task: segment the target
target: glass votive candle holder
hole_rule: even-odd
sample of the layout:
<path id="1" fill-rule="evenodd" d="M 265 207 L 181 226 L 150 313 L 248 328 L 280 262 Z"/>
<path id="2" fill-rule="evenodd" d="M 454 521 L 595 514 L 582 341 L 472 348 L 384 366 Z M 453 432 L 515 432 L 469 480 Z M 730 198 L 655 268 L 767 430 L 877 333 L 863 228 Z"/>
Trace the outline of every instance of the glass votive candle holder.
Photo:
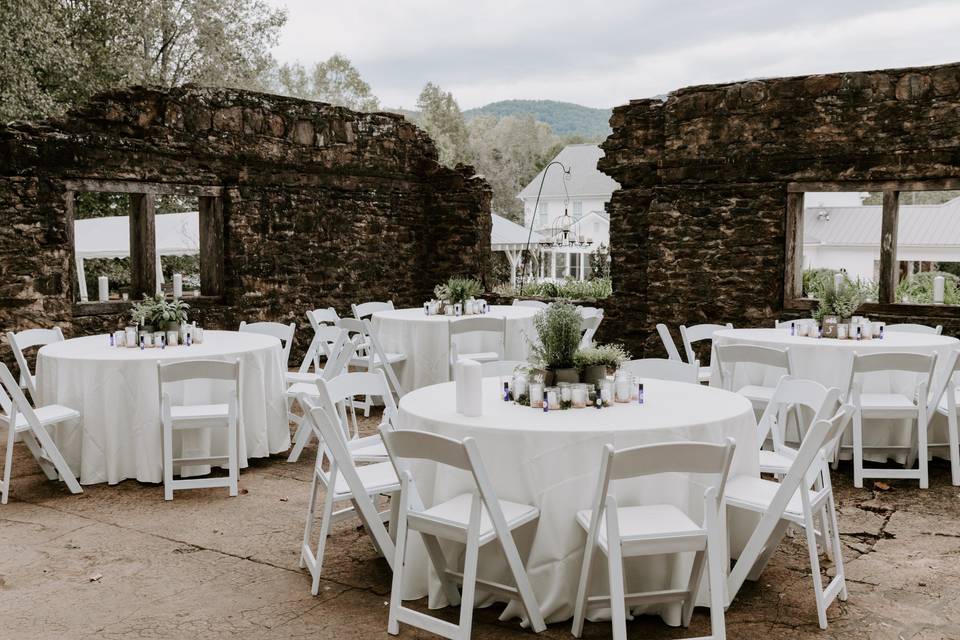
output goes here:
<path id="1" fill-rule="evenodd" d="M 631 376 L 630 393 L 630 402 L 636 402 L 639 400 L 640 378 L 636 376 Z"/>
<path id="2" fill-rule="evenodd" d="M 536 408 L 542 408 L 544 396 L 544 385 L 540 382 L 530 382 L 528 391 L 530 406 Z"/>
<path id="3" fill-rule="evenodd" d="M 612 406 L 613 400 L 613 382 L 608 379 L 604 379 L 599 384 L 599 391 L 602 404 L 606 407 Z"/>
<path id="4" fill-rule="evenodd" d="M 614 383 L 614 389 L 615 401 L 619 403 L 626 403 L 630 401 L 632 379 L 626 372 L 618 371 Z"/>
<path id="5" fill-rule="evenodd" d="M 528 388 L 528 379 L 525 373 L 515 373 L 513 377 L 513 395 L 515 400 L 521 396 L 527 394 Z"/>
<path id="6" fill-rule="evenodd" d="M 544 399 L 550 410 L 554 410 L 559 409 L 560 397 L 560 392 L 558 387 L 549 387 L 545 389 L 545 397 Z"/>
<path id="7" fill-rule="evenodd" d="M 583 383 L 578 383 L 573 385 L 571 390 L 572 404 L 572 408 L 585 408 L 588 397 L 588 392 L 587 385 Z"/>
<path id="8" fill-rule="evenodd" d="M 166 338 L 166 333 L 162 331 L 158 331 L 153 333 L 152 345 L 148 344 L 147 346 L 160 347 L 162 346 Z"/>
<path id="9" fill-rule="evenodd" d="M 572 402 L 572 390 L 571 383 L 562 382 L 557 385 L 559 389 L 560 400 L 563 402 Z"/>

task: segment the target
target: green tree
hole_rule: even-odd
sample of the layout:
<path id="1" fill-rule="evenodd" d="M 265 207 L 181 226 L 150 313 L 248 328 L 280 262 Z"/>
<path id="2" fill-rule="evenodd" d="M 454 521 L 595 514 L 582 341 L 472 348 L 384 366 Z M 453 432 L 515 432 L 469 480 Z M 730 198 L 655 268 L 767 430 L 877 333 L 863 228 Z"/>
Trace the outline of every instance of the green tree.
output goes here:
<path id="1" fill-rule="evenodd" d="M 349 59 L 337 52 L 324 62 L 316 63 L 309 72 L 301 63 L 285 64 L 277 69 L 276 90 L 285 95 L 325 102 L 359 111 L 375 111 L 380 109 L 379 99 L 372 93 L 370 85 L 365 81 Z"/>
<path id="2" fill-rule="evenodd" d="M 264 0 L 24 0 L 0 3 L 0 120 L 39 118 L 54 115 L 97 92 L 113 87 L 136 83 L 172 86 L 188 82 L 210 85 L 264 88 L 274 62 L 269 52 L 286 20 L 286 11 L 271 8 Z"/>
<path id="3" fill-rule="evenodd" d="M 494 211 L 523 224 L 523 203 L 515 197 L 554 155 L 560 140 L 546 123 L 536 121 L 531 115 L 501 117 L 485 116 L 475 117 L 467 123 L 471 151 L 477 171 L 487 180 L 493 191 L 492 207 Z"/>
<path id="4" fill-rule="evenodd" d="M 452 167 L 459 163 L 470 164 L 473 160 L 470 147 L 468 131 L 460 108 L 450 92 L 446 92 L 429 81 L 424 87 L 417 100 L 417 107 L 420 113 L 419 125 L 431 136 L 438 150 L 440 163 Z"/>

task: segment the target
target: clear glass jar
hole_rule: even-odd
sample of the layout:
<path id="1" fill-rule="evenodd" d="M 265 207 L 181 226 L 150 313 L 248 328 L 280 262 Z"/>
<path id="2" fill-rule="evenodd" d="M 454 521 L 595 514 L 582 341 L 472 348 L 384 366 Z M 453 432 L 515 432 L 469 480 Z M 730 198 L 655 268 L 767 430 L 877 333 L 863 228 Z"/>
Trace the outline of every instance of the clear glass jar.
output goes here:
<path id="1" fill-rule="evenodd" d="M 588 385 L 583 383 L 572 384 L 571 396 L 572 398 L 572 408 L 585 408 L 588 400 Z"/>
<path id="2" fill-rule="evenodd" d="M 544 397 L 544 386 L 542 382 L 532 381 L 529 385 L 528 391 L 529 395 L 530 406 L 536 408 L 542 408 Z"/>
<path id="3" fill-rule="evenodd" d="M 627 403 L 630 401 L 632 381 L 632 376 L 623 370 L 618 370 L 614 382 L 614 398 L 617 403 Z"/>

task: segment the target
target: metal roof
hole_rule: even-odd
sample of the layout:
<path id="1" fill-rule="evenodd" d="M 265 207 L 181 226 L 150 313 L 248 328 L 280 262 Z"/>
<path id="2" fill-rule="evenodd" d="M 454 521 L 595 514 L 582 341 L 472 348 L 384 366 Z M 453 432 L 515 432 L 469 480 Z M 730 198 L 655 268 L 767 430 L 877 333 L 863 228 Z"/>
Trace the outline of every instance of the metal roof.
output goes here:
<path id="1" fill-rule="evenodd" d="M 559 152 L 554 159 L 570 169 L 570 174 L 566 180 L 566 192 L 562 183 L 564 174 L 559 167 L 551 167 L 544 183 L 542 197 L 562 197 L 568 192 L 572 198 L 579 196 L 609 196 L 620 186 L 617 182 L 597 169 L 597 161 L 603 156 L 603 152 L 597 144 L 575 144 L 567 146 Z M 518 194 L 518 198 L 536 198 L 543 174 L 543 170 Z"/>
<path id="2" fill-rule="evenodd" d="M 492 214 L 491 237 L 491 249 L 495 251 L 513 250 L 525 248 L 528 238 L 529 230 L 514 222 L 496 214 Z M 530 236 L 530 242 L 534 247 L 543 239 L 542 235 L 534 231 Z"/>
<path id="3" fill-rule="evenodd" d="M 882 208 L 879 204 L 850 207 L 815 207 L 804 210 L 804 243 L 840 246 L 877 246 L 881 239 Z M 960 198 L 955 198 L 945 203 L 936 205 L 899 205 L 898 244 L 906 246 L 951 247 L 960 247 Z"/>

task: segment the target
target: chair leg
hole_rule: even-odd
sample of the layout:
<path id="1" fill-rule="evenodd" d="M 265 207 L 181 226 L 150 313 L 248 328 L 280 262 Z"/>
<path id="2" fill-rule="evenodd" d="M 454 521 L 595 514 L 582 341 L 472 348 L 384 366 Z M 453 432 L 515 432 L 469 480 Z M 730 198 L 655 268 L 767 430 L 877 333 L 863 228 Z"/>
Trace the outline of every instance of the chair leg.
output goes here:
<path id="1" fill-rule="evenodd" d="M 819 624 L 821 629 L 827 629 L 826 605 L 824 598 L 822 582 L 813 517 L 805 508 L 804 519 L 804 527 L 806 535 L 811 572 Z"/>
<path id="2" fill-rule="evenodd" d="M 927 422 L 921 413 L 917 420 L 918 456 L 918 465 L 920 481 L 920 488 L 925 489 L 929 487 L 929 475 L 928 466 L 929 464 Z"/>
<path id="3" fill-rule="evenodd" d="M 520 558 L 512 533 L 508 531 L 500 540 L 501 545 L 512 573 L 517 590 L 531 626 L 535 633 L 539 633 L 545 630 L 546 626 L 537 600 L 524 565 Z"/>
<path id="4" fill-rule="evenodd" d="M 229 421 L 228 430 L 228 447 L 229 451 L 228 455 L 229 477 L 229 495 L 235 498 L 238 494 L 239 461 L 238 440 L 238 425 L 235 417 L 231 417 Z"/>
<path id="5" fill-rule="evenodd" d="M 608 563 L 612 634 L 614 640 L 627 640 L 626 625 L 625 591 L 622 559 L 619 538 L 611 535 L 608 539 L 608 550 L 607 557 Z"/>
<path id="6" fill-rule="evenodd" d="M 397 518 L 392 520 L 391 533 L 396 529 L 395 548 L 392 583 L 390 598 L 388 625 L 388 633 L 392 635 L 399 635 L 399 628 L 398 613 L 402 605 L 402 600 L 401 596 L 403 581 L 406 545 L 408 531 L 407 520 L 408 500 L 409 490 L 408 485 L 404 483 L 402 493 L 394 501 L 399 504 Z"/>
<path id="7" fill-rule="evenodd" d="M 469 640 L 471 633 L 473 610 L 475 597 L 479 546 L 480 512 L 481 507 L 479 501 L 475 499 L 472 511 L 470 525 L 468 531 L 463 575 L 462 596 L 460 606 L 459 629 L 459 636 L 461 640 Z"/>
<path id="8" fill-rule="evenodd" d="M 956 411 L 951 411 L 948 416 L 948 431 L 949 451 L 951 466 L 952 485 L 956 486 L 960 486 L 960 438 L 958 438 L 958 424 Z"/>
<path id="9" fill-rule="evenodd" d="M 706 554 L 705 549 L 695 554 L 690 576 L 689 591 L 689 596 L 683 601 L 681 613 L 681 625 L 685 628 L 689 626 L 696 600 L 697 594 L 701 580 Z"/>
<path id="10" fill-rule="evenodd" d="M 853 435 L 853 451 L 854 473 L 854 486 L 858 488 L 863 488 L 863 460 L 862 437 L 862 412 L 858 409 L 856 409 L 853 416 L 853 423 L 852 427 Z"/>
<path id="11" fill-rule="evenodd" d="M 303 540 L 299 563 L 300 568 L 306 567 L 303 548 L 309 544 L 310 538 L 312 531 L 314 521 L 315 509 L 318 487 L 318 477 L 315 470 L 312 476 L 311 487 L 306 518 Z"/>
<path id="12" fill-rule="evenodd" d="M 725 551 L 724 546 L 720 538 L 719 528 L 714 526 L 713 530 L 708 530 L 707 551 L 707 565 L 710 595 L 711 639 L 716 640 L 725 640 L 725 617 L 726 583 L 724 567 Z M 696 589 L 691 595 L 691 605 L 696 598 Z"/>
<path id="13" fill-rule="evenodd" d="M 315 554 L 315 570 L 312 575 L 311 593 L 316 596 L 319 591 L 319 585 L 326 543 L 329 535 L 333 510 L 333 496 L 332 487 L 328 487 L 325 499 L 319 536 Z"/>
<path id="14" fill-rule="evenodd" d="M 460 594 L 455 583 L 452 581 L 447 573 L 446 561 L 442 549 L 436 536 L 431 535 L 421 532 L 421 537 L 425 546 L 430 560 L 438 576 L 450 606 L 456 606 L 461 602 Z"/>
<path id="15" fill-rule="evenodd" d="M 589 584 L 593 559 L 593 555 L 596 545 L 588 532 L 578 585 L 573 622 L 571 632 L 574 637 L 579 638 L 582 634 L 587 605 Z"/>
<path id="16" fill-rule="evenodd" d="M 308 419 L 301 419 L 294 437 L 294 442 L 287 460 L 289 463 L 297 462 L 303 450 L 308 443 L 313 432 Z"/>
<path id="17" fill-rule="evenodd" d="M 2 495 L 0 495 L 0 504 L 7 504 L 10 487 L 14 443 L 16 434 L 14 426 L 11 423 L 8 427 L 8 436 L 6 445 L 2 489 Z M 10 415 L 11 422 L 16 419 L 16 415 Z"/>
<path id="18" fill-rule="evenodd" d="M 172 425 L 168 423 L 162 425 L 163 432 L 162 436 L 163 442 L 163 464 L 164 486 L 164 494 L 165 500 L 169 501 L 173 499 L 173 475 L 172 432 Z"/>
<path id="19" fill-rule="evenodd" d="M 832 493 L 828 500 L 827 510 L 831 520 L 832 536 L 832 544 L 834 551 L 834 564 L 836 577 L 842 581 L 842 586 L 838 594 L 840 601 L 846 601 L 848 597 L 848 593 L 845 581 L 845 573 L 842 554 L 842 548 L 840 539 L 835 506 Z"/>

